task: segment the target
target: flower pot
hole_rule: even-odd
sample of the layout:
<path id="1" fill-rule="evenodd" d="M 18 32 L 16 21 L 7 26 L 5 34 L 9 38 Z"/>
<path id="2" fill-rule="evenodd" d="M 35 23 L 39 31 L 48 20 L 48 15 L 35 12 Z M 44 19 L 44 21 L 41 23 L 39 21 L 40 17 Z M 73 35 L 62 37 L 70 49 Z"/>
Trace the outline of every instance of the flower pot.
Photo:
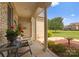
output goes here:
<path id="1" fill-rule="evenodd" d="M 13 43 L 17 38 L 17 36 L 7 36 L 7 39 L 10 43 L 10 45 L 15 45 Z"/>

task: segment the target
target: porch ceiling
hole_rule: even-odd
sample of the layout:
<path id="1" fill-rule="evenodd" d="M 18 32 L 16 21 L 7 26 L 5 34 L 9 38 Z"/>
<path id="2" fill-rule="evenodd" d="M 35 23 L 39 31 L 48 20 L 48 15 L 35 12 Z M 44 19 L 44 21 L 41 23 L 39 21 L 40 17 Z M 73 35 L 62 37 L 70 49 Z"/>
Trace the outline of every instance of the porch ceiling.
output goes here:
<path id="1" fill-rule="evenodd" d="M 41 8 L 47 6 L 51 3 L 45 3 L 41 2 L 43 3 L 35 2 L 15 2 L 13 3 L 16 11 L 18 15 L 24 17 L 29 18 L 35 14 L 35 13 L 38 9 L 36 8 L 41 7 Z M 42 10 L 43 9 L 41 9 L 41 10 Z M 39 12 L 40 12 L 40 11 L 39 10 Z"/>
<path id="2" fill-rule="evenodd" d="M 19 16 L 28 17 L 29 17 L 35 12 L 36 8 L 36 3 L 31 3 L 27 2 L 29 3 L 21 2 L 17 3 L 19 2 L 15 2 L 14 4 L 16 11 L 17 12 Z"/>

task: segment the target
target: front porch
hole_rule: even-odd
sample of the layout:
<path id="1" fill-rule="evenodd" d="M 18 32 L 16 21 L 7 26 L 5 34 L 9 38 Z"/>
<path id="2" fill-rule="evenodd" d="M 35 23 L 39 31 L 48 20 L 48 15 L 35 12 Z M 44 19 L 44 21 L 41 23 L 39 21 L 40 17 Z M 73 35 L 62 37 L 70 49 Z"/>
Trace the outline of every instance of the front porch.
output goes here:
<path id="1" fill-rule="evenodd" d="M 46 51 L 48 47 L 47 44 L 48 46 L 47 42 L 48 38 L 48 32 L 47 34 L 48 30 L 48 26 L 47 15 L 47 9 L 51 4 L 51 2 L 40 2 L 42 3 L 38 2 L 35 2 L 31 3 L 33 2 L 29 3 L 31 2 L 27 3 L 28 2 L 24 3 L 19 3 L 15 2 L 13 3 L 9 3 L 9 7 L 10 5 L 11 9 L 12 7 L 15 12 L 14 14 L 17 13 L 18 18 L 18 22 L 16 23 L 21 24 L 22 29 L 23 27 L 24 32 L 25 33 L 23 33 L 25 37 L 30 38 L 32 39 L 30 40 L 35 40 L 33 41 L 37 40 L 41 41 L 38 39 L 42 38 L 43 40 L 44 47 L 43 45 L 42 49 L 45 51 Z M 11 24 L 12 25 L 15 23 Z"/>
<path id="2" fill-rule="evenodd" d="M 1 3 L 0 7 L 3 8 L 2 10 L 1 8 L 1 13 L 3 10 L 6 12 L 4 13 L 3 13 L 0 15 L 2 20 L 6 21 L 4 25 L 3 23 L 1 27 L 3 33 L 4 32 L 5 34 L 6 30 L 5 32 L 6 29 L 11 27 L 12 26 L 16 27 L 17 24 L 20 24 L 22 27 L 24 31 L 24 35 L 26 38 L 30 38 L 32 42 L 32 45 L 30 45 L 32 52 L 32 56 L 35 57 L 50 57 L 55 56 L 53 57 L 57 56 L 49 50 L 48 47 L 48 41 L 47 43 L 48 39 L 48 35 L 47 30 L 48 32 L 48 28 L 47 24 L 48 26 L 47 22 L 48 24 L 47 19 L 47 9 L 51 4 L 51 2 L 44 2 L 38 3 L 40 2 L 34 3 L 36 2 L 31 3 L 33 2 L 29 3 L 30 2 L 26 3 L 28 2 L 24 3 L 18 2 L 19 3 L 15 2 L 10 2 L 12 3 Z M 26 57 L 28 56 L 29 58 L 31 55 L 26 53 L 26 54 L 22 56 Z M 2 26 L 6 25 L 4 29 Z M 6 37 L 4 41 L 7 42 Z M 42 37 L 43 40 L 41 40 Z M 3 36 L 4 38 L 4 33 Z"/>

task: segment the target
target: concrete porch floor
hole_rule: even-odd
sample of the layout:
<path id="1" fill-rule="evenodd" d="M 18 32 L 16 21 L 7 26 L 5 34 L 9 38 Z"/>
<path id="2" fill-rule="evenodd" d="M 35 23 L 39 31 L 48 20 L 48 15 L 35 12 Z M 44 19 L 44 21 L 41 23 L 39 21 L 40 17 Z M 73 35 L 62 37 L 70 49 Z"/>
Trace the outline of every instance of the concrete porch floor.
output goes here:
<path id="1" fill-rule="evenodd" d="M 32 56 L 29 54 L 31 53 L 27 53 L 22 56 L 22 57 L 57 57 L 57 55 L 56 55 L 48 49 L 45 53 L 43 50 L 43 44 L 42 44 L 38 41 L 32 41 L 32 45 L 30 45 L 32 52 Z"/>
<path id="2" fill-rule="evenodd" d="M 57 55 L 56 55 L 48 49 L 47 50 L 45 53 L 43 50 L 44 45 L 39 41 L 35 40 L 36 41 L 30 41 L 29 44 L 31 42 L 30 46 L 31 48 L 32 54 L 31 56 L 30 52 L 28 52 L 22 55 L 21 57 L 57 57 Z M 22 47 L 24 48 L 20 48 L 18 51 L 18 52 L 22 52 L 23 53 L 25 51 L 27 51 L 28 47 Z M 7 56 L 7 53 L 5 52 L 4 51 L 4 55 Z M 1 54 L 0 57 L 2 57 Z"/>

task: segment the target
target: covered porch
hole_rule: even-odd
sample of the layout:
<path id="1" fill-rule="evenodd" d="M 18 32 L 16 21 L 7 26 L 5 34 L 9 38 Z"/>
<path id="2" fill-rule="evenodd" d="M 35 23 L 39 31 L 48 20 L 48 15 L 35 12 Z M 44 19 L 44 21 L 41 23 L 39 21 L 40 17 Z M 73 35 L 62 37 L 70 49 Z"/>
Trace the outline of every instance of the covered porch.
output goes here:
<path id="1" fill-rule="evenodd" d="M 7 26 L 8 28 L 12 26 L 12 25 L 16 27 L 16 25 L 17 24 L 20 24 L 24 31 L 23 35 L 24 33 L 24 38 L 27 39 L 28 38 L 31 43 L 30 47 L 31 47 L 32 52 L 32 56 L 35 57 L 48 57 L 57 56 L 55 54 L 51 52 L 48 48 L 48 28 L 47 13 L 47 9 L 51 4 L 51 2 L 11 2 L 9 3 L 5 3 L 6 8 L 7 7 L 6 11 L 7 9 Z M 26 53 L 22 56 L 26 57 L 27 55 L 29 58 L 30 54 Z M 23 48 L 22 51 L 24 50 Z M 16 22 L 16 24 L 14 23 Z"/>
<path id="2" fill-rule="evenodd" d="M 21 24 L 21 27 L 22 25 L 24 32 L 24 36 L 27 38 L 31 38 L 29 39 L 33 41 L 37 40 L 41 41 L 40 39 L 42 39 L 42 42 L 44 45 L 42 48 L 45 52 L 46 51 L 48 46 L 47 47 L 48 43 L 47 45 L 48 36 L 47 32 L 48 28 L 47 24 L 48 26 L 47 17 L 47 9 L 51 4 L 51 2 L 32 2 L 34 3 L 30 2 L 25 2 L 27 3 L 23 2 L 24 3 L 20 2 L 22 3 L 18 2 L 20 3 L 16 2 L 13 2 L 15 3 L 11 3 L 11 5 L 13 9 L 13 12 L 14 10 L 17 15 L 18 20 L 17 23 L 20 24 Z"/>

